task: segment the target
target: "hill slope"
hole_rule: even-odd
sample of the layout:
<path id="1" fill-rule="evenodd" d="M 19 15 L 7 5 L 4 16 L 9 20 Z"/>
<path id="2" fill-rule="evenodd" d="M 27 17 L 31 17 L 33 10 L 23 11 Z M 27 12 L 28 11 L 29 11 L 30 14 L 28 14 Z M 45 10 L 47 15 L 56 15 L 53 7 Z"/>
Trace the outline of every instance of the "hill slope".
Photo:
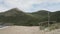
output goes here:
<path id="1" fill-rule="evenodd" d="M 49 14 L 50 16 L 50 21 L 53 21 L 60 22 L 60 18 L 59 14 L 60 16 L 60 11 L 52 12 L 50 12 L 45 10 L 41 10 L 36 12 L 30 13 L 25 13 L 22 11 L 16 8 L 15 8 L 13 9 L 12 9 L 2 13 L 0 13 L 0 22 L 5 23 L 13 23 L 15 25 L 23 25 L 27 26 L 25 25 L 30 26 L 35 26 L 39 25 L 39 23 L 43 22 L 48 21 L 48 12 L 51 14 Z M 45 26 L 47 24 L 46 22 Z"/>
<path id="2" fill-rule="evenodd" d="M 40 19 L 42 22 L 47 21 L 48 21 L 48 12 L 51 13 L 50 11 L 42 10 L 36 12 L 30 13 Z"/>
<path id="3" fill-rule="evenodd" d="M 29 14 L 23 12 L 23 11 L 16 9 L 18 8 L 13 8 L 15 9 L 12 9 L 2 13 L 0 13 L 0 22 L 7 23 L 12 23 L 16 25 L 38 25 L 39 19 Z"/>
<path id="4" fill-rule="evenodd" d="M 60 22 L 60 11 L 57 11 L 52 14 L 54 15 L 52 15 L 50 20 L 53 21 Z"/>

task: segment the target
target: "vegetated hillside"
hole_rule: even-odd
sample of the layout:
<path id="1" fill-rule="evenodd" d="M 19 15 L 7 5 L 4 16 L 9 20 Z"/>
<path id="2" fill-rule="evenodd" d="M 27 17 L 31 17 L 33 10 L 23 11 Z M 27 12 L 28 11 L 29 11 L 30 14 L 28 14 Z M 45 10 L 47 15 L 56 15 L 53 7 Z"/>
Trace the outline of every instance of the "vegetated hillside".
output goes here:
<path id="1" fill-rule="evenodd" d="M 32 25 L 30 26 L 34 25 L 38 25 L 39 21 L 40 22 L 38 18 L 37 18 L 32 15 L 25 13 L 22 11 L 16 8 L 12 9 L 2 13 L 0 13 L 0 22 L 5 23 L 13 23 L 15 25 L 29 25 L 27 26 Z"/>
<path id="2" fill-rule="evenodd" d="M 42 19 L 43 22 L 43 20 L 48 21 L 48 11 L 49 13 L 50 21 L 53 21 L 60 22 L 60 11 L 50 12 L 51 11 L 41 10 L 36 12 L 30 13 L 33 15 L 41 19 Z"/>
<path id="3" fill-rule="evenodd" d="M 60 28 L 60 11 L 50 12 L 51 11 L 42 10 L 38 11 L 31 14 L 37 17 L 41 20 L 40 25 L 41 27 L 42 25 L 42 29 L 44 29 L 48 27 L 51 31 L 51 29 L 56 29 Z M 48 11 L 49 13 L 49 25 L 48 22 Z"/>
<path id="4" fill-rule="evenodd" d="M 48 21 L 48 12 L 49 12 L 49 15 L 50 15 L 50 21 L 56 21 L 56 24 L 57 22 L 60 22 L 60 16 L 59 15 L 60 15 L 60 11 L 56 11 L 56 12 L 50 12 L 50 11 L 46 11 L 46 10 L 40 10 L 41 11 L 33 12 L 33 13 L 26 13 L 16 8 L 11 9 L 5 12 L 0 13 L 0 21 L 1 23 L 11 23 L 15 25 L 23 25 L 24 26 L 25 25 L 25 26 L 36 26 L 39 25 L 39 23 L 42 23 L 42 25 L 44 25 L 45 26 L 47 24 L 47 21 Z M 53 25 L 53 22 L 52 22 Z M 42 22 L 43 22 L 43 23 Z M 51 23 L 51 22 L 50 23 Z M 45 24 L 44 23 L 45 23 Z"/>
<path id="5" fill-rule="evenodd" d="M 51 13 L 50 11 L 42 10 L 39 11 L 31 13 L 33 15 L 37 17 L 42 21 L 40 22 L 48 21 L 48 12 Z"/>
<path id="6" fill-rule="evenodd" d="M 53 21 L 60 22 L 60 11 L 55 11 L 52 16 L 50 16 L 51 19 L 49 20 Z"/>

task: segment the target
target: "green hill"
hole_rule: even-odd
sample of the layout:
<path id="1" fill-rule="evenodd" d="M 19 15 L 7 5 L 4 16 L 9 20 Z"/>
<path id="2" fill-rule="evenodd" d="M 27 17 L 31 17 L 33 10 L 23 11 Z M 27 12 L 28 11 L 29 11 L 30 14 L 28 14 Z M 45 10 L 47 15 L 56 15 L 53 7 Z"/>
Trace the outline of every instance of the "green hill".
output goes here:
<path id="1" fill-rule="evenodd" d="M 2 12 L 0 13 L 0 21 L 1 23 L 12 23 L 13 25 L 22 25 L 22 26 L 38 26 L 39 25 L 39 23 L 42 23 L 43 25 L 46 25 L 48 23 L 48 12 L 49 12 L 49 15 L 50 15 L 50 20 L 51 22 L 49 22 L 50 24 L 52 23 L 53 24 L 53 22 L 52 21 L 60 22 L 60 16 L 59 15 L 60 15 L 60 11 L 56 11 L 56 12 L 50 12 L 51 11 L 41 10 L 36 12 L 33 12 L 33 13 L 26 13 L 18 9 L 18 8 L 14 8 L 4 12 Z M 44 22 L 45 24 L 43 24 Z M 43 23 L 42 23 L 43 22 Z"/>
<path id="2" fill-rule="evenodd" d="M 32 15 L 25 13 L 22 11 L 16 8 L 12 9 L 2 13 L 0 13 L 0 22 L 7 23 L 13 23 L 15 25 L 26 25 L 24 26 L 29 25 L 27 26 L 31 25 L 33 26 L 34 25 L 38 25 L 38 22 L 40 22 L 38 18 L 37 18 Z"/>
<path id="3" fill-rule="evenodd" d="M 30 13 L 40 19 L 41 22 L 48 21 L 48 11 L 50 14 L 50 11 L 42 10 L 36 12 Z"/>
<path id="4" fill-rule="evenodd" d="M 60 28 L 60 11 L 51 12 L 49 11 L 45 10 L 41 10 L 34 12 L 30 13 L 26 13 L 21 10 L 18 9 L 18 8 L 14 8 L 7 11 L 3 12 L 0 13 L 0 23 L 5 24 L 9 24 L 7 23 L 11 24 L 10 23 L 13 25 L 28 26 L 43 26 L 41 27 L 42 29 L 49 28 L 51 30 L 52 29 L 56 29 Z M 49 21 L 49 25 L 48 22 L 48 12 L 49 12 L 50 20 Z"/>
<path id="5" fill-rule="evenodd" d="M 52 21 L 60 22 L 60 11 L 55 11 L 50 18 L 51 22 Z"/>

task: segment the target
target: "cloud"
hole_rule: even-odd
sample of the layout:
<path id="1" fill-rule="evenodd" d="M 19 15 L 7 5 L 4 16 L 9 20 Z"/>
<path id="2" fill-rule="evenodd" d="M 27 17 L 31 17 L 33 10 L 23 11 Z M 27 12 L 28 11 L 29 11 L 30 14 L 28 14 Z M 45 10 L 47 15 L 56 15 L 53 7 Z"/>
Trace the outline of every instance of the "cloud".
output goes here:
<path id="1" fill-rule="evenodd" d="M 30 10 L 29 8 L 28 11 L 33 11 L 34 12 L 40 10 L 44 10 L 53 11 L 51 12 L 55 11 L 60 10 L 60 0 L 46 0 L 46 1 L 39 4 L 33 4 Z"/>
<path id="2" fill-rule="evenodd" d="M 22 10 L 26 11 L 26 9 L 30 9 L 28 8 L 32 7 L 33 4 L 37 4 L 42 2 L 42 0 L 4 0 L 4 2 L 9 8 L 13 7 L 17 7 L 21 9 Z"/>
<path id="3" fill-rule="evenodd" d="M 12 8 L 17 7 L 21 10 L 25 11 L 26 12 L 31 12 L 44 9 L 45 10 L 56 10 L 60 9 L 59 7 L 60 5 L 60 0 L 0 0 L 0 11 L 2 11 L 7 10 Z"/>
<path id="4" fill-rule="evenodd" d="M 60 2 L 60 0 L 47 0 L 50 2 Z"/>

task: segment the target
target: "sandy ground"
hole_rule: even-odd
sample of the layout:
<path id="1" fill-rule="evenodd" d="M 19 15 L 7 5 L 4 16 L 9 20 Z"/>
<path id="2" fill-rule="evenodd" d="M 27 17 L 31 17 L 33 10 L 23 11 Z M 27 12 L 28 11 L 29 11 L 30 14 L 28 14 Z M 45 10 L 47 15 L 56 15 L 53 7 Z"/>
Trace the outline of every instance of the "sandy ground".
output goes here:
<path id="1" fill-rule="evenodd" d="M 0 34 L 60 34 L 60 29 L 49 32 L 43 31 L 40 30 L 38 26 L 27 27 L 25 26 L 11 26 L 1 29 L 0 30 Z"/>

